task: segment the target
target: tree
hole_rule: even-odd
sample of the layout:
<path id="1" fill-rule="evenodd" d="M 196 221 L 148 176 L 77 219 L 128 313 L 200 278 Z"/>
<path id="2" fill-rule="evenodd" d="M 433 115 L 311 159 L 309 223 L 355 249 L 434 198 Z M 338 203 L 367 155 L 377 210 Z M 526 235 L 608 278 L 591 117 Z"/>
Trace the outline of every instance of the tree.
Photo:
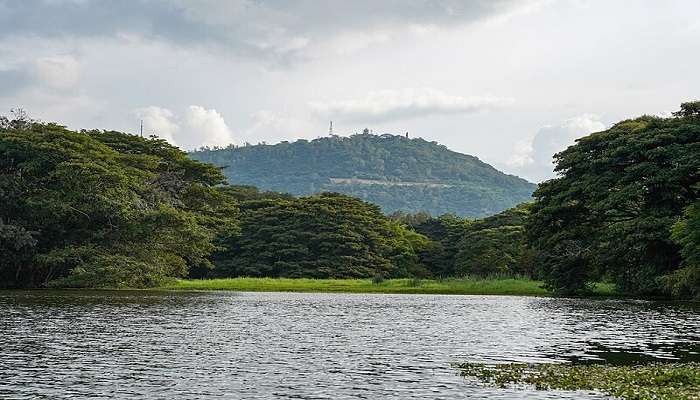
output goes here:
<path id="1" fill-rule="evenodd" d="M 458 250 L 455 256 L 455 265 L 454 270 L 456 275 L 473 275 L 486 276 L 496 274 L 533 276 L 532 261 L 534 252 L 527 244 L 525 232 L 525 223 L 530 214 L 531 204 L 525 203 L 493 216 L 476 221 L 468 227 L 466 232 L 457 245 Z"/>
<path id="2" fill-rule="evenodd" d="M 674 112 L 673 115 L 677 117 L 700 117 L 700 101 L 695 101 L 689 102 L 682 103 L 680 107 L 680 111 Z"/>
<path id="3" fill-rule="evenodd" d="M 700 121 L 690 110 L 695 106 L 686 104 L 677 118 L 662 118 L 646 116 L 621 122 L 607 130 L 578 139 L 577 143 L 555 156 L 557 177 L 540 185 L 534 196 L 537 200 L 527 227 L 529 241 L 538 252 L 538 264 L 549 288 L 561 293 L 574 293 L 585 289 L 594 281 L 607 277 L 615 282 L 619 290 L 628 293 L 646 294 L 657 293 L 663 289 L 658 278 L 676 272 L 681 262 L 679 247 L 671 238 L 670 229 L 687 207 L 698 199 L 700 171 Z"/>
<path id="4" fill-rule="evenodd" d="M 161 140 L 145 139 L 123 133 L 94 131 L 75 132 L 56 124 L 4 119 L 0 128 L 0 212 L 0 247 L 3 251 L 0 266 L 3 286 L 123 286 L 138 287 L 155 285 L 167 277 L 184 276 L 190 267 L 205 267 L 210 265 L 208 258 L 215 247 L 212 240 L 221 230 L 235 230 L 238 210 L 235 202 L 216 189 L 225 179 L 218 168 L 189 159 L 185 153 Z"/>
<path id="5" fill-rule="evenodd" d="M 451 214 L 446 214 L 435 218 L 425 219 L 420 217 L 414 218 L 417 222 L 410 226 L 417 232 L 428 237 L 431 241 L 430 245 L 420 253 L 420 260 L 430 271 L 433 276 L 440 277 L 447 277 L 456 275 L 455 266 L 455 258 L 459 250 L 458 246 L 460 242 L 465 236 L 472 221 L 468 219 L 461 218 Z"/>
<path id="6" fill-rule="evenodd" d="M 280 277 L 348 278 L 363 278 L 381 275 L 386 277 L 407 276 L 420 272 L 416 251 L 428 241 L 420 235 L 410 232 L 403 226 L 382 215 L 378 207 L 348 196 L 331 193 L 324 193 L 319 195 L 299 198 L 271 198 L 247 201 L 241 204 L 241 235 L 232 235 L 224 238 L 221 244 L 222 250 L 214 256 L 216 268 L 211 272 L 215 276 L 257 276 Z"/>
<path id="7" fill-rule="evenodd" d="M 677 296 L 694 297 L 700 297 L 700 201 L 696 201 L 695 203 L 686 208 L 682 219 L 675 223 L 672 228 L 672 238 L 681 248 L 681 254 L 683 258 L 682 268 L 662 278 L 661 281 L 665 288 L 671 293 Z"/>

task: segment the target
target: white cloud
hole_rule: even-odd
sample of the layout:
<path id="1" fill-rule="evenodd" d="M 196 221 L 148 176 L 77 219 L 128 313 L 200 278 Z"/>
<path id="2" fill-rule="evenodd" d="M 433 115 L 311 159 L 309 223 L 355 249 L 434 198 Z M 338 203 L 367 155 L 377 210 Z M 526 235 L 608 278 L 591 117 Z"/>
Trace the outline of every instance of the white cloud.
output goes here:
<path id="1" fill-rule="evenodd" d="M 311 102 L 310 106 L 316 115 L 326 118 L 362 122 L 376 122 L 407 119 L 415 117 L 442 114 L 468 114 L 509 105 L 515 101 L 511 98 L 505 98 L 492 96 L 468 97 L 449 95 L 435 89 L 427 88 L 414 89 L 408 88 L 400 90 L 386 90 L 370 92 L 365 98 L 325 102 Z"/>
<path id="2" fill-rule="evenodd" d="M 33 67 L 34 74 L 39 81 L 48 86 L 54 89 L 63 90 L 67 90 L 72 88 L 77 85 L 80 75 L 80 66 L 77 60 L 73 57 L 69 55 L 60 55 L 58 56 L 42 57 L 35 60 Z"/>
<path id="3" fill-rule="evenodd" d="M 389 43 L 392 39 L 392 33 L 388 30 L 374 30 L 366 32 L 358 31 L 351 31 L 342 33 L 329 41 L 327 48 L 337 54 L 345 56 L 349 55 L 358 51 L 372 46 L 372 45 Z"/>
<path id="4" fill-rule="evenodd" d="M 156 106 L 151 106 L 135 110 L 135 115 L 144 121 L 144 135 L 155 135 L 166 140 L 172 144 L 188 150 L 203 146 L 225 146 L 234 142 L 232 132 L 221 115 L 214 109 L 209 109 L 196 105 L 190 105 L 186 110 L 182 119 L 169 109 Z"/>
<path id="5" fill-rule="evenodd" d="M 597 115 L 585 114 L 565 120 L 560 125 L 542 127 L 531 140 L 527 140 L 516 143 L 513 156 L 508 162 L 508 166 L 516 169 L 521 176 L 536 182 L 542 181 L 554 177 L 553 155 L 565 149 L 576 142 L 575 140 L 591 133 L 604 130 L 605 126 Z"/>
<path id="6" fill-rule="evenodd" d="M 227 1 L 205 0 L 194 2 L 186 0 L 167 0 L 147 2 L 110 2 L 103 4 L 94 1 L 72 0 L 30 1 L 8 2 L 0 14 L 0 38 L 21 35 L 46 38 L 76 38 L 124 36 L 165 41 L 185 47 L 209 47 L 219 52 L 223 49 L 258 58 L 271 58 L 287 63 L 291 60 L 307 58 L 309 50 L 341 33 L 348 32 L 360 32 L 384 26 L 394 31 L 403 31 L 411 25 L 455 26 L 475 23 L 522 7 L 523 2 L 528 3 L 533 0 L 467 1 L 452 0 L 376 1 L 372 0 L 336 1 L 327 2 L 306 0 L 290 1 L 231 0 Z"/>
<path id="7" fill-rule="evenodd" d="M 286 114 L 277 113 L 269 110 L 260 110 L 255 112 L 250 116 L 252 124 L 246 129 L 241 134 L 243 140 L 253 143 L 263 142 L 270 143 L 278 142 L 280 138 L 305 138 L 310 139 L 316 137 L 319 133 L 323 134 L 325 131 L 319 131 L 310 123 L 312 119 L 304 117 L 297 117 Z"/>
<path id="8" fill-rule="evenodd" d="M 155 106 L 151 106 L 138 109 L 134 112 L 143 122 L 144 136 L 155 135 L 166 140 L 173 145 L 177 145 L 174 136 L 180 129 L 178 124 L 173 120 L 175 116 L 169 109 Z"/>
<path id="9" fill-rule="evenodd" d="M 178 139 L 188 149 L 200 146 L 224 146 L 233 143 L 233 134 L 222 116 L 214 109 L 206 109 L 203 107 L 195 105 L 190 105 L 185 113 L 184 124 L 187 134 Z"/>

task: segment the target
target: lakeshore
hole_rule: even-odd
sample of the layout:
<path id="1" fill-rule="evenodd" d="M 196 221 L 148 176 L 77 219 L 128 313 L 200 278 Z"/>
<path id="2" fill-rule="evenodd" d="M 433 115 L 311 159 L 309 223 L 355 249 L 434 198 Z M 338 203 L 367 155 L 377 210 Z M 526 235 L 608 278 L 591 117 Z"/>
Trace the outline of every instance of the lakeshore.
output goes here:
<path id="1" fill-rule="evenodd" d="M 168 290 L 216 290 L 258 292 L 296 292 L 319 293 L 374 293 L 397 294 L 440 294 L 463 295 L 500 295 L 523 296 L 548 296 L 552 293 L 542 287 L 543 283 L 539 281 L 521 278 L 453 278 L 440 280 L 418 279 L 388 279 L 377 283 L 371 279 L 327 279 L 257 278 L 243 277 L 238 278 L 191 280 L 175 280 L 158 288 Z M 614 288 L 611 284 L 598 283 L 591 293 L 592 296 L 615 296 Z"/>

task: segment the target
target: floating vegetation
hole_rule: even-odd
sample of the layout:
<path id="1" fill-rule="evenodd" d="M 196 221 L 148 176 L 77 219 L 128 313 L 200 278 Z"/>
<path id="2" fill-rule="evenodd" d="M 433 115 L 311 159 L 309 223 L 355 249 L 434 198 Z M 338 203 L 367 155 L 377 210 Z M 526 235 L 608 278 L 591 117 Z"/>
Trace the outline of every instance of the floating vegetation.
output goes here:
<path id="1" fill-rule="evenodd" d="M 594 390 L 622 399 L 633 400 L 700 400 L 700 363 L 662 363 L 628 366 L 588 365 L 536 364 L 537 365 L 515 364 L 489 365 L 473 363 L 454 364 L 462 376 L 475 378 L 485 384 L 500 387 L 523 385 L 533 386 L 538 390 Z"/>

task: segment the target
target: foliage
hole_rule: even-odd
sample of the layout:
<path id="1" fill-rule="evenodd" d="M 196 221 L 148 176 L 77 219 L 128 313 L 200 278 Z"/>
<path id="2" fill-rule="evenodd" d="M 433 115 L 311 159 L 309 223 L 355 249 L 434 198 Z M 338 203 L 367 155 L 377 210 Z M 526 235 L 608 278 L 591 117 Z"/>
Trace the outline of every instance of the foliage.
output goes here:
<path id="1" fill-rule="evenodd" d="M 190 159 L 185 153 L 159 139 L 147 139 L 116 132 L 92 131 L 75 132 L 56 124 L 3 118 L 0 122 L 0 222 L 0 286 L 38 286 L 57 285 L 98 287 L 155 286 L 165 277 L 184 276 L 190 267 L 207 267 L 209 254 L 214 250 L 213 238 L 220 231 L 236 231 L 237 207 L 234 200 L 215 188 L 226 181 L 219 169 Z"/>
<path id="2" fill-rule="evenodd" d="M 694 101 L 692 102 L 688 102 L 682 103 L 679 111 L 673 113 L 674 116 L 679 117 L 700 117 L 700 101 Z"/>
<path id="3" fill-rule="evenodd" d="M 258 186 L 263 189 L 305 195 L 327 191 L 345 193 L 379 205 L 385 213 L 400 210 L 408 212 L 427 211 L 434 215 L 453 213 L 463 216 L 478 217 L 495 213 L 530 199 L 535 186 L 520 178 L 502 173 L 475 157 L 454 152 L 441 145 L 421 139 L 409 139 L 402 136 L 361 134 L 348 137 L 331 136 L 310 141 L 300 140 L 292 143 L 284 142 L 274 145 L 232 146 L 222 149 L 204 149 L 191 153 L 192 158 L 226 167 L 224 171 L 232 183 Z"/>
<path id="4" fill-rule="evenodd" d="M 533 272 L 533 263 L 534 251 L 528 247 L 525 232 L 525 223 L 529 215 L 530 204 L 526 203 L 493 216 L 477 221 L 469 226 L 466 233 L 457 245 L 458 250 L 455 256 L 455 264 L 454 271 L 456 275 L 474 275 L 485 276 L 496 273 L 531 276 Z"/>
<path id="5" fill-rule="evenodd" d="M 575 293 L 586 289 L 591 282 L 609 276 L 623 293 L 654 294 L 662 289 L 663 276 L 675 276 L 681 264 L 679 246 L 671 239 L 670 230 L 685 208 L 698 200 L 700 172 L 700 119 L 694 114 L 680 113 L 676 118 L 643 117 L 618 123 L 606 131 L 591 134 L 555 156 L 558 177 L 541 184 L 534 196 L 537 200 L 526 229 L 530 242 L 538 253 L 536 261 L 549 288 L 559 293 Z M 678 232 L 677 236 L 682 242 L 687 235 Z"/>
<path id="6" fill-rule="evenodd" d="M 675 296 L 684 297 L 700 297 L 700 201 L 697 201 L 686 208 L 683 218 L 674 224 L 672 228 L 672 239 L 681 246 L 681 254 L 683 258 L 683 262 L 681 268 L 668 275 L 661 278 L 661 282 L 666 290 Z"/>
<path id="7" fill-rule="evenodd" d="M 466 233 L 471 221 L 451 214 L 447 214 L 435 217 L 422 213 L 415 214 L 395 213 L 392 218 L 409 226 L 414 230 L 430 239 L 428 245 L 418 254 L 422 264 L 426 265 L 433 277 L 446 277 L 455 276 L 455 257 L 458 251 L 457 246 Z"/>
<path id="8" fill-rule="evenodd" d="M 246 201 L 241 204 L 241 235 L 230 235 L 222 239 L 222 245 L 225 249 L 214 255 L 216 267 L 212 272 L 213 276 L 227 277 L 242 276 L 339 278 L 371 277 L 377 275 L 388 277 L 409 276 L 422 273 L 416 252 L 427 245 L 427 239 L 382 215 L 378 207 L 348 196 L 331 193 L 324 193 L 319 195 L 299 198 L 276 198 Z"/>
<path id="9" fill-rule="evenodd" d="M 462 376 L 476 378 L 482 382 L 502 388 L 517 384 L 533 385 L 537 390 L 592 390 L 601 391 L 610 396 L 628 400 L 700 400 L 700 363 L 676 364 L 670 363 L 629 366 L 541 364 L 537 365 L 515 364 L 502 364 L 490 366 L 482 364 L 464 363 L 454 365 L 459 369 Z"/>
<path id="10" fill-rule="evenodd" d="M 440 277 L 473 275 L 486 276 L 496 274 L 533 276 L 534 251 L 528 246 L 525 233 L 525 223 L 530 214 L 531 204 L 525 203 L 513 208 L 480 220 L 469 220 L 448 214 L 435 218 L 426 213 L 409 214 L 401 212 L 393 213 L 391 217 L 429 238 L 431 242 L 419 255 L 420 260 L 430 271 L 432 275 Z"/>

